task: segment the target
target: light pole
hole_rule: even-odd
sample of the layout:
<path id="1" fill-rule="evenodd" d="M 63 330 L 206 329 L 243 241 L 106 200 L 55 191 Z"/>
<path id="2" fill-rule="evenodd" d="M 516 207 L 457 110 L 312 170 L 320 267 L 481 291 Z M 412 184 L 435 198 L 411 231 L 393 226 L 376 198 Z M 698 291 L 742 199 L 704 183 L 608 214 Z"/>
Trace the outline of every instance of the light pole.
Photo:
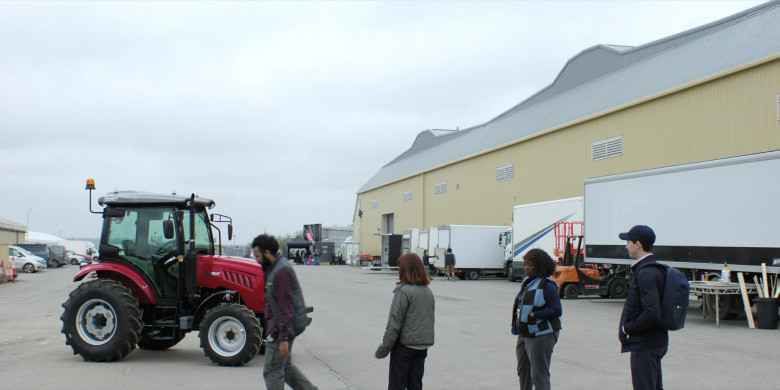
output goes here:
<path id="1" fill-rule="evenodd" d="M 358 209 L 359 224 L 359 233 L 358 242 L 359 248 L 358 250 L 359 254 L 363 253 L 362 248 L 362 218 L 363 214 L 362 209 Z"/>
<path id="2" fill-rule="evenodd" d="M 32 209 L 30 208 L 28 208 L 27 213 L 27 230 L 29 233 L 30 229 L 30 217 Z"/>

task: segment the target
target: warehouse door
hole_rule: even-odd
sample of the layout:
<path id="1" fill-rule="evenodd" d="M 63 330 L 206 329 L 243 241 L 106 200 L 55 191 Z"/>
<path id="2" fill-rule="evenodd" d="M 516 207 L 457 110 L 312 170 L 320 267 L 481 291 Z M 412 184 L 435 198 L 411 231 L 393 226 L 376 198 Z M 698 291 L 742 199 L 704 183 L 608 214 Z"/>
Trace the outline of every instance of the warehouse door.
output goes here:
<path id="1" fill-rule="evenodd" d="M 389 213 L 391 214 L 386 214 L 382 215 L 382 227 L 381 234 L 394 234 L 394 213 Z"/>

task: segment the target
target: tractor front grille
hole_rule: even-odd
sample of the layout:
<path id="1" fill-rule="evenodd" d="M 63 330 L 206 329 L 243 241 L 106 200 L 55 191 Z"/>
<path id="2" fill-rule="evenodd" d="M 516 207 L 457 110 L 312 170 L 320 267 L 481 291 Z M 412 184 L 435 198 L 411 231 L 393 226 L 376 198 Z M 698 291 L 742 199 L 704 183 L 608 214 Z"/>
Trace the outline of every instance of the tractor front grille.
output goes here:
<path id="1" fill-rule="evenodd" d="M 254 284 L 253 279 L 250 275 L 229 271 L 223 271 L 222 274 L 224 279 L 229 282 L 242 286 L 251 290 L 254 290 Z"/>

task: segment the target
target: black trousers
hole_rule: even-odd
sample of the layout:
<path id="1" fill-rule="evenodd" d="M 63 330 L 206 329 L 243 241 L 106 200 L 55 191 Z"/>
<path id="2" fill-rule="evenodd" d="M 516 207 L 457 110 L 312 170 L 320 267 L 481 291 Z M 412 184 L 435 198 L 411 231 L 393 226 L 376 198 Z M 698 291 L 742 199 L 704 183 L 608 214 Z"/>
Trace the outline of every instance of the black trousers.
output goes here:
<path id="1" fill-rule="evenodd" d="M 389 383 L 388 390 L 419 390 L 423 388 L 422 383 L 424 372 L 424 365 L 427 354 L 427 349 L 419 350 L 407 347 L 398 342 L 392 349 L 390 354 Z"/>
<path id="2" fill-rule="evenodd" d="M 661 361 L 667 352 L 668 346 L 636 351 L 631 352 L 630 362 L 631 364 L 632 382 L 634 390 L 663 390 Z"/>

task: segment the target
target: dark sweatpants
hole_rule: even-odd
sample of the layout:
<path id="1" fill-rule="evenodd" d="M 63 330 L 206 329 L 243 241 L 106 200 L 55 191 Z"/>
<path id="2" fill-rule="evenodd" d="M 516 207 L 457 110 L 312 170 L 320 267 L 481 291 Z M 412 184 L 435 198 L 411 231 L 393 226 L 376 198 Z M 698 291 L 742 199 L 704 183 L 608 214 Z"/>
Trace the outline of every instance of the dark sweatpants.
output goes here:
<path id="1" fill-rule="evenodd" d="M 519 378 L 520 389 L 525 390 L 548 390 L 551 388 L 550 381 L 550 370 L 551 358 L 555 344 L 557 343 L 560 330 L 555 332 L 535 337 L 525 337 L 519 334 L 516 345 L 517 365 L 517 374 Z"/>
<path id="2" fill-rule="evenodd" d="M 407 347 L 398 342 L 392 349 L 390 354 L 389 383 L 388 390 L 418 390 L 422 389 L 422 382 L 424 371 L 424 365 L 427 354 L 427 349 L 419 350 Z"/>
<path id="3" fill-rule="evenodd" d="M 631 351 L 630 361 L 632 377 L 632 381 L 634 390 L 663 390 L 661 361 L 667 352 L 668 346 L 663 347 L 636 351 Z"/>

